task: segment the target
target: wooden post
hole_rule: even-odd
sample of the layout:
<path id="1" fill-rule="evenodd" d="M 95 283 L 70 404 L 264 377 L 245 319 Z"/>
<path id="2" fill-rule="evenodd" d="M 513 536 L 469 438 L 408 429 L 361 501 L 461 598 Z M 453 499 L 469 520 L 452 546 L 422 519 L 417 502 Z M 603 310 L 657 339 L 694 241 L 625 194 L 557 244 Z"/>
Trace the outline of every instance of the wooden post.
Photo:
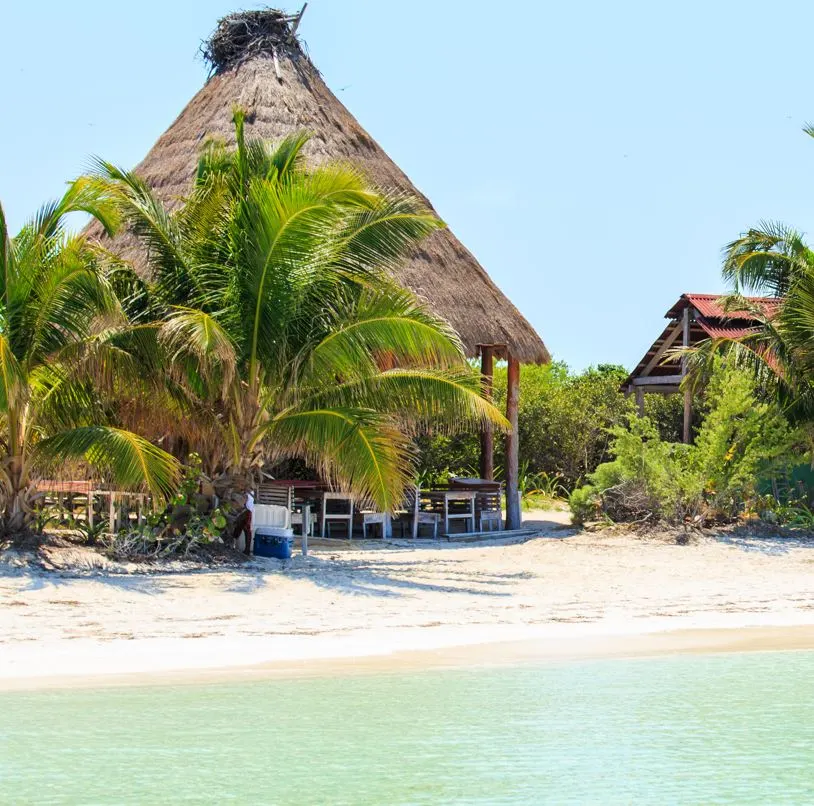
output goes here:
<path id="1" fill-rule="evenodd" d="M 494 480 L 494 438 L 493 429 L 491 423 L 486 423 L 482 426 L 481 435 L 480 475 L 482 479 Z M 491 402 L 493 393 L 493 368 L 494 350 L 492 346 L 481 346 L 481 368 L 483 396 Z"/>
<path id="2" fill-rule="evenodd" d="M 311 528 L 310 517 L 310 505 L 303 504 L 302 511 L 302 545 L 301 543 L 302 556 L 307 557 L 308 555 L 308 534 Z"/>
<path id="3" fill-rule="evenodd" d="M 306 1 L 303 5 L 301 10 L 294 20 L 289 35 L 287 42 L 289 44 L 293 42 L 297 31 L 308 4 Z"/>
<path id="4" fill-rule="evenodd" d="M 507 385 L 507 418 L 511 426 L 511 430 L 506 437 L 506 529 L 520 529 L 522 523 L 518 485 L 519 477 L 519 450 L 518 419 L 520 366 L 518 361 L 509 351 L 508 358 Z"/>
<path id="5" fill-rule="evenodd" d="M 689 444 L 691 440 L 692 397 L 689 387 L 685 387 L 684 394 L 683 433 L 683 444 Z M 686 348 L 690 346 L 690 307 L 688 304 L 683 311 L 683 347 Z M 682 366 L 681 371 L 682 379 L 685 379 L 687 374 L 687 359 L 685 355 L 682 359 Z"/>
<path id="6" fill-rule="evenodd" d="M 109 512 L 109 525 L 110 533 L 114 535 L 116 534 L 116 520 L 115 497 L 115 493 L 111 491 L 110 493 Z"/>
<path id="7" fill-rule="evenodd" d="M 639 416 L 643 418 L 645 411 L 645 405 L 644 396 L 645 392 L 644 387 L 640 386 L 636 388 L 635 397 Z"/>

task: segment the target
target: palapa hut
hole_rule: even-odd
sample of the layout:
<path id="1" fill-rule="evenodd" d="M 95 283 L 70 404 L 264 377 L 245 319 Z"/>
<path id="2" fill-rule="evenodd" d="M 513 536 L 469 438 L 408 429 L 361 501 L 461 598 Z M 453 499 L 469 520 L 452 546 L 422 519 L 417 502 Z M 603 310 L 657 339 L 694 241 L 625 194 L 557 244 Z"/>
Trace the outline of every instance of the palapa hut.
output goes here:
<path id="1" fill-rule="evenodd" d="M 232 111 L 236 103 L 247 111 L 247 134 L 276 142 L 293 131 L 306 129 L 313 134 L 305 154 L 315 162 L 340 159 L 356 164 L 378 185 L 415 194 L 432 210 L 431 204 L 330 91 L 295 35 L 302 13 L 292 16 L 272 9 L 236 13 L 221 19 L 211 39 L 202 48 L 212 70 L 210 78 L 134 170 L 168 203 L 181 198 L 189 191 L 202 143 L 211 136 L 233 140 Z M 494 358 L 509 360 L 508 419 L 516 426 L 520 363 L 545 363 L 551 358 L 539 335 L 492 281 L 474 257 L 448 229 L 435 232 L 397 273 L 396 280 L 425 299 L 435 312 L 447 319 L 458 333 L 470 358 L 480 356 L 487 384 Z M 507 439 L 507 490 L 517 490 L 517 428 Z M 493 471 L 491 433 L 482 435 L 482 476 L 491 479 Z M 141 260 L 134 240 L 126 235 L 118 237 L 116 247 L 123 255 L 138 264 Z M 517 527 L 521 519 L 517 494 L 507 496 L 508 527 Z M 96 223 L 88 229 L 93 236 L 103 236 Z"/>
<path id="2" fill-rule="evenodd" d="M 712 339 L 739 339 L 754 332 L 760 326 L 753 314 L 747 311 L 727 310 L 721 302 L 721 295 L 710 294 L 684 293 L 664 315 L 670 322 L 620 387 L 625 394 L 635 394 L 640 415 L 644 413 L 644 393 L 672 394 L 679 392 L 689 369 L 680 354 L 672 351 L 680 347 L 687 348 L 697 347 L 701 342 Z M 764 316 L 770 318 L 777 312 L 782 299 L 763 297 L 744 297 L 745 300 L 762 311 Z M 684 390 L 683 443 L 691 442 L 692 391 L 688 386 Z"/>

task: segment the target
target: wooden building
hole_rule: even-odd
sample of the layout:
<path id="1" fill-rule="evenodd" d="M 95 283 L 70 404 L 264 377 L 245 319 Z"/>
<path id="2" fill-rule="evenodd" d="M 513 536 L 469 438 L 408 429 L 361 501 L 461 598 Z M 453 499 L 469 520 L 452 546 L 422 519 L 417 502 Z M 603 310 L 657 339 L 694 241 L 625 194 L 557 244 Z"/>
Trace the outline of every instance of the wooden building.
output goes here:
<path id="1" fill-rule="evenodd" d="M 719 302 L 720 295 L 686 293 L 664 314 L 669 323 L 622 385 L 622 390 L 629 394 L 635 394 L 639 409 L 643 411 L 645 393 L 673 394 L 681 391 L 680 386 L 686 374 L 686 362 L 677 355 L 670 355 L 675 348 L 695 346 L 707 339 L 729 338 L 736 339 L 754 331 L 756 324 L 751 315 L 742 311 L 725 311 Z M 683 442 L 690 442 L 691 406 L 691 393 L 687 388 L 684 393 Z M 771 315 L 780 303 L 778 298 L 748 297 L 749 302 L 761 307 L 766 315 Z"/>

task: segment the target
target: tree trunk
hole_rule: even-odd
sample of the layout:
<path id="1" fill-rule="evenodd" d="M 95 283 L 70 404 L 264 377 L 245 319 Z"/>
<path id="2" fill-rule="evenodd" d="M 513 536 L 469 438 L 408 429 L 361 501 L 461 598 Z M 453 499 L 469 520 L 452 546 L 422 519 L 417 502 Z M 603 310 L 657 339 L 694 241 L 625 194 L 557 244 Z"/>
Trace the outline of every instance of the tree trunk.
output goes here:
<path id="1" fill-rule="evenodd" d="M 481 431 L 480 475 L 482 479 L 494 480 L 494 437 L 492 425 L 488 422 L 483 424 Z M 481 367 L 483 396 L 491 402 L 493 398 L 493 360 L 494 350 L 492 346 L 482 345 L 481 350 Z"/>
<path id="2" fill-rule="evenodd" d="M 522 520 L 519 489 L 519 444 L 518 421 L 520 367 L 518 360 L 510 353 L 508 357 L 507 384 L 507 418 L 512 428 L 506 436 L 506 529 L 511 530 L 521 528 Z"/>
<path id="3" fill-rule="evenodd" d="M 15 448 L 14 452 L 6 457 L 5 504 L 2 516 L 2 529 L 5 534 L 13 536 L 29 532 L 34 521 L 34 514 L 32 504 L 35 491 L 30 488 L 29 474 L 26 468 L 26 459 L 21 445 L 20 432 L 16 418 L 12 414 L 9 418 L 9 444 Z"/>
<path id="4" fill-rule="evenodd" d="M 2 530 L 6 535 L 13 536 L 25 534 L 31 531 L 34 521 L 34 514 L 32 503 L 34 492 L 27 483 L 21 487 L 18 481 L 9 491 L 4 512 L 2 516 Z"/>

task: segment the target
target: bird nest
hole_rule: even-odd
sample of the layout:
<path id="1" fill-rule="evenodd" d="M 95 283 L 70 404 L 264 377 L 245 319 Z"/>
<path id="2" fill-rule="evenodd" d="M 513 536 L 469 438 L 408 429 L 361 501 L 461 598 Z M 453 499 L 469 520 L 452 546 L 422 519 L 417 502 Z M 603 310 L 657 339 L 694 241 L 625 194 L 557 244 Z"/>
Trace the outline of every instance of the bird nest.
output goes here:
<path id="1" fill-rule="evenodd" d="M 208 40 L 202 43 L 201 51 L 205 60 L 209 63 L 212 73 L 220 73 L 250 58 L 261 55 L 272 55 L 286 48 L 299 49 L 298 41 L 292 32 L 291 23 L 295 18 L 280 10 L 268 8 L 256 11 L 244 11 L 231 14 L 220 19 L 214 32 Z"/>

